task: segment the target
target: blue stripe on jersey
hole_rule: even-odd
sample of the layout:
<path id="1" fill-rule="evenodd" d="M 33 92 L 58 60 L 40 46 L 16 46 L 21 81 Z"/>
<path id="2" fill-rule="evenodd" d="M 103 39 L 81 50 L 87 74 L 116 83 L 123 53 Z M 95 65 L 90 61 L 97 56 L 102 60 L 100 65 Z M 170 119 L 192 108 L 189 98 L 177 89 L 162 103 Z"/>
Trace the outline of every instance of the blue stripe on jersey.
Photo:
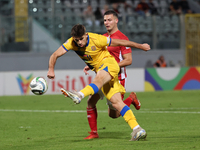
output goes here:
<path id="1" fill-rule="evenodd" d="M 107 66 L 102 70 L 106 70 L 104 71 L 108 72 L 108 67 Z"/>
<path id="2" fill-rule="evenodd" d="M 111 37 L 110 40 L 109 47 L 111 44 Z"/>
<path id="3" fill-rule="evenodd" d="M 62 45 L 62 46 L 67 52 L 69 51 L 63 46 L 65 45 Z"/>
<path id="4" fill-rule="evenodd" d="M 90 41 L 89 36 L 88 34 L 88 38 L 86 46 L 86 48 L 89 44 L 89 39 Z"/>
<path id="5" fill-rule="evenodd" d="M 122 117 L 123 117 L 128 110 L 130 110 L 130 109 L 127 105 L 125 106 L 124 106 L 120 113 Z"/>
<path id="6" fill-rule="evenodd" d="M 99 90 L 97 86 L 93 83 L 89 84 L 89 86 L 91 86 L 93 88 L 94 92 L 94 94 L 98 93 Z"/>

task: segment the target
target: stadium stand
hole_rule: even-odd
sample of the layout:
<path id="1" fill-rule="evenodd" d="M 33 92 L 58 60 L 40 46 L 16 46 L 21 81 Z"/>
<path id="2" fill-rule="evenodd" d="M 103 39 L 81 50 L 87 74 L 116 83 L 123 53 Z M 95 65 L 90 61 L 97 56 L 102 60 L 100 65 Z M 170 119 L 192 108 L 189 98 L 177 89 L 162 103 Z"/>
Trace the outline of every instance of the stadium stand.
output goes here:
<path id="1" fill-rule="evenodd" d="M 170 15 L 169 10 L 169 5 L 172 0 L 153 0 L 153 2 L 158 11 L 158 15 L 141 16 L 135 13 L 135 9 L 140 1 L 141 0 L 126 0 L 126 4 L 130 7 L 125 7 L 124 3 L 119 3 L 118 9 L 122 15 L 119 25 L 119 29 L 123 32 L 128 36 L 130 40 L 134 40 L 137 42 L 149 42 L 153 46 L 153 42 L 157 42 L 155 48 L 163 49 L 174 48 L 174 49 L 179 48 L 180 42 L 180 16 L 176 15 Z M 88 26 L 85 21 L 82 14 L 89 4 L 92 6 L 93 11 L 95 11 L 98 5 L 102 9 L 107 4 L 111 7 L 111 3 L 109 3 L 109 0 L 54 0 L 50 1 L 42 0 L 28 0 L 28 13 L 30 18 L 36 21 L 48 31 L 54 38 L 58 40 L 62 43 L 68 38 L 70 37 L 70 31 L 72 26 L 78 23 L 85 25 L 88 32 L 96 32 L 101 34 L 107 31 L 102 24 L 98 26 L 94 24 L 94 26 Z M 1 26 L 6 32 L 7 36 L 14 33 L 14 25 L 12 28 L 9 22 L 8 16 L 13 18 L 14 14 L 14 0 L 3 0 L 0 2 Z M 11 36 L 13 39 L 14 35 Z M 156 37 L 156 39 L 152 37 Z M 148 0 L 145 1 L 148 2 Z"/>

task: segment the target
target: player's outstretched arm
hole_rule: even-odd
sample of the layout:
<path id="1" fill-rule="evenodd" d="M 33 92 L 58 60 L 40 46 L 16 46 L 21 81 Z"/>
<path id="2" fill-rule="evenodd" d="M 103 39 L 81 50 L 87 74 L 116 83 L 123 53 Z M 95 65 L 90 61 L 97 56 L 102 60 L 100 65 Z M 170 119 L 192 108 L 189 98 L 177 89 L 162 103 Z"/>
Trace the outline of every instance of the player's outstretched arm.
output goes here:
<path id="1" fill-rule="evenodd" d="M 54 70 L 54 68 L 57 58 L 63 55 L 67 52 L 61 45 L 50 57 L 49 62 L 49 66 L 48 70 L 47 77 L 51 79 L 54 79 L 55 75 Z"/>
<path id="2" fill-rule="evenodd" d="M 112 39 L 110 47 L 111 46 L 122 46 L 136 48 L 141 49 L 145 51 L 151 50 L 150 49 L 150 45 L 146 43 L 142 44 L 140 44 L 132 41 L 117 39 Z"/>

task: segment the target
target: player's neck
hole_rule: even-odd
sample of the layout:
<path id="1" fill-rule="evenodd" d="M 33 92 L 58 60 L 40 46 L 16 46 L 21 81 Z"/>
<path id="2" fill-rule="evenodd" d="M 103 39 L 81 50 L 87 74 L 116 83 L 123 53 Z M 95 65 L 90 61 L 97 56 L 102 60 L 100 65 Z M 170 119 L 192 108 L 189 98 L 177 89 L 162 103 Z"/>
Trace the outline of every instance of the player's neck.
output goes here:
<path id="1" fill-rule="evenodd" d="M 107 31 L 108 35 L 110 35 L 118 31 L 120 29 L 116 28 L 114 29 L 113 29 L 109 31 Z"/>

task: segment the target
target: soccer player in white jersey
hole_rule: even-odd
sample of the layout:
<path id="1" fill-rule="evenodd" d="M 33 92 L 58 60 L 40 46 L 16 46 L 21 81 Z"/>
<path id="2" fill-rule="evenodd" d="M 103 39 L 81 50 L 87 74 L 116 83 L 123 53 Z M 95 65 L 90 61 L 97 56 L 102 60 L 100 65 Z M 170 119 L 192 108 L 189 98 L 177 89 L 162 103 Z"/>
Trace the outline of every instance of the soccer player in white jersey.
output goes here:
<path id="1" fill-rule="evenodd" d="M 118 63 L 120 68 L 120 71 L 118 77 L 120 84 L 125 87 L 126 83 L 127 74 L 126 73 L 126 66 L 131 65 L 132 61 L 132 51 L 130 47 L 119 46 L 115 47 L 109 46 L 107 48 L 110 53 L 115 59 Z M 112 38 L 117 39 L 129 40 L 127 36 L 126 36 L 119 30 L 117 25 L 118 23 L 118 14 L 113 10 L 109 10 L 104 13 L 104 24 L 107 30 L 107 33 L 103 34 L 104 36 Z M 100 98 L 99 94 L 95 94 L 97 95 L 90 96 L 88 100 L 87 113 L 88 122 L 91 130 L 91 132 L 89 132 L 90 135 L 83 139 L 91 139 L 98 138 L 99 136 L 97 132 L 97 111 L 96 104 Z M 138 100 L 135 92 L 131 92 L 131 93 L 128 98 L 123 101 L 129 108 L 132 103 L 138 111 L 139 110 L 141 105 L 139 100 Z M 108 106 L 109 104 L 108 112 L 110 117 L 113 118 L 117 118 L 122 115 L 113 107 L 109 100 L 107 100 Z M 87 65 L 84 69 L 85 74 L 88 74 L 89 67 Z M 122 101 L 124 97 L 124 94 L 122 94 Z"/>

